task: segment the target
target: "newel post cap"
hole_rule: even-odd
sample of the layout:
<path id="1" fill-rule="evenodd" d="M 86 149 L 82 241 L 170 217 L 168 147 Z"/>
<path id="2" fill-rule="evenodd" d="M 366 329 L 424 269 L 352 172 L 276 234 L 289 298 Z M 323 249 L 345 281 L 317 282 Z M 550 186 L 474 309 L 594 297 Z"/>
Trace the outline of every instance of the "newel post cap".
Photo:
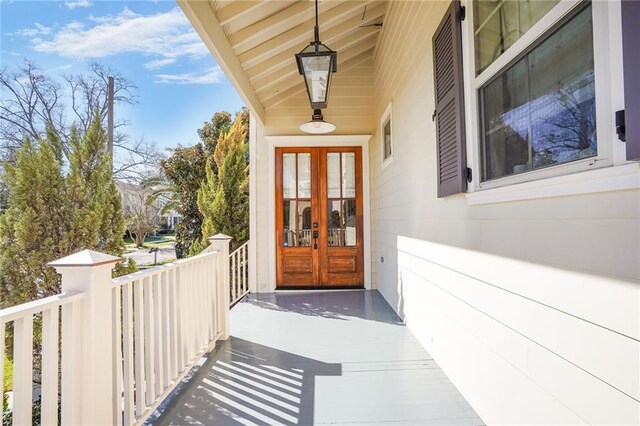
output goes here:
<path id="1" fill-rule="evenodd" d="M 91 250 L 84 250 L 48 263 L 47 266 L 54 267 L 85 267 L 98 266 L 110 264 L 114 264 L 123 259 L 122 258 Z"/>
<path id="2" fill-rule="evenodd" d="M 233 239 L 233 237 L 226 235 L 222 233 L 219 233 L 207 239 L 210 241 L 229 241 Z"/>

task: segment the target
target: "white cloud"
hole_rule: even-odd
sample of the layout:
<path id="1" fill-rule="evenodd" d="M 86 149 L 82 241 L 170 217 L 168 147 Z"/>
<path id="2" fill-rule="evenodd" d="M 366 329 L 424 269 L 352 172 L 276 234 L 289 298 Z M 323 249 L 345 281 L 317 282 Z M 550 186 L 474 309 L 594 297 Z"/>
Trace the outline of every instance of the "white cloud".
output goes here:
<path id="1" fill-rule="evenodd" d="M 144 67 L 149 70 L 155 70 L 174 63 L 176 62 L 176 58 L 167 58 L 163 59 L 160 59 L 151 61 L 144 64 Z"/>
<path id="2" fill-rule="evenodd" d="M 224 82 L 224 72 L 217 66 L 200 73 L 169 74 L 161 74 L 156 76 L 155 83 L 176 84 L 184 85 L 191 84 L 214 84 Z"/>
<path id="3" fill-rule="evenodd" d="M 52 29 L 41 24 L 35 21 L 33 28 L 27 28 L 16 31 L 10 35 L 16 35 L 24 37 L 32 37 L 42 35 L 48 35 L 51 33 Z"/>
<path id="4" fill-rule="evenodd" d="M 89 0 L 70 0 L 72 1 L 67 1 L 64 3 L 67 8 L 72 9 L 77 8 L 75 7 L 80 7 L 84 8 L 92 6 L 92 3 L 89 2 Z"/>
<path id="5" fill-rule="evenodd" d="M 39 37 L 31 40 L 34 49 L 39 52 L 59 54 L 64 57 L 79 58 L 99 58 L 126 53 L 138 53 L 161 58 L 147 63 L 148 69 L 156 69 L 174 62 L 180 57 L 193 58 L 200 58 L 209 54 L 207 49 L 182 12 L 177 8 L 167 12 L 150 15 L 140 15 L 126 8 L 120 14 L 98 17 L 91 17 L 87 23 L 73 22 L 64 26 L 47 38 Z M 41 32 L 39 35 L 49 35 Z"/>

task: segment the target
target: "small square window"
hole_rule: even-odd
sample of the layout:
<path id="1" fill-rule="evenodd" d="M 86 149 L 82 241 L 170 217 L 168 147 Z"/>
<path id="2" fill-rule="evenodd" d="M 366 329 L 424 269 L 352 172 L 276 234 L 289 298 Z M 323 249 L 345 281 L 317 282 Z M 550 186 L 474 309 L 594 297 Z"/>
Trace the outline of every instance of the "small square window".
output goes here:
<path id="1" fill-rule="evenodd" d="M 382 165 L 384 166 L 391 162 L 393 158 L 393 147 L 392 124 L 392 119 L 391 104 L 390 102 L 382 116 L 380 123 L 381 146 L 382 158 Z"/>

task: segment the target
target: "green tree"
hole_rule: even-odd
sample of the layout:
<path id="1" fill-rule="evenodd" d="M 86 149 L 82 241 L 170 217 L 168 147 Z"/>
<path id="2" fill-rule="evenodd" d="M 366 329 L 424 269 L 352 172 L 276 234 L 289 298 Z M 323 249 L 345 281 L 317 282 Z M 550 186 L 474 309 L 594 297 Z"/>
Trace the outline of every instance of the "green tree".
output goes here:
<path id="1" fill-rule="evenodd" d="M 13 387 L 13 364 L 9 358 L 3 355 L 3 364 L 0 368 L 4 368 L 4 383 L 0 385 L 2 385 L 2 403 L 3 413 L 7 408 L 6 393 L 10 391 Z"/>
<path id="2" fill-rule="evenodd" d="M 233 122 L 231 114 L 225 110 L 220 112 L 216 112 L 208 122 L 204 122 L 202 127 L 197 130 L 198 135 L 206 150 L 211 153 L 215 152 L 216 145 L 221 134 L 229 130 Z"/>
<path id="3" fill-rule="evenodd" d="M 153 202 L 158 196 L 163 195 L 172 201 L 165 206 L 174 209 L 183 217 L 176 227 L 176 242 L 175 246 L 177 258 L 186 257 L 189 253 L 194 242 L 199 238 L 203 219 L 197 205 L 197 194 L 199 189 L 206 177 L 206 152 L 201 143 L 190 147 L 179 147 L 173 150 L 173 154 L 168 159 L 161 162 L 164 178 L 150 182 L 151 186 L 157 186 L 149 202 Z"/>
<path id="4" fill-rule="evenodd" d="M 120 197 L 112 178 L 110 160 L 106 152 L 106 136 L 97 117 L 82 136 L 75 130 L 71 131 L 68 165 L 64 160 L 62 144 L 56 132 L 50 126 L 44 139 L 39 140 L 36 146 L 28 137 L 18 152 L 15 164 L 5 164 L 3 176 L 9 190 L 8 208 L 0 218 L 0 299 L 2 306 L 9 306 L 52 295 L 60 291 L 59 277 L 53 269 L 46 266 L 47 263 L 82 249 L 92 249 L 120 256 L 125 252 L 123 239 L 125 225 Z M 121 263 L 117 265 L 116 275 L 135 270 L 135 263 Z"/>
<path id="5" fill-rule="evenodd" d="M 248 170 L 245 158 L 246 146 L 245 141 L 247 130 L 241 119 L 238 116 L 227 133 L 222 133 L 217 144 L 213 157 L 208 159 L 206 169 L 207 180 L 198 192 L 198 206 L 204 218 L 202 226 L 201 238 L 198 244 L 194 245 L 194 250 L 201 250 L 206 244 L 207 238 L 217 233 L 224 233 L 234 238 L 232 246 L 237 247 L 248 240 L 249 205 L 248 186 Z M 214 163 L 217 167 L 218 173 L 214 173 Z"/>

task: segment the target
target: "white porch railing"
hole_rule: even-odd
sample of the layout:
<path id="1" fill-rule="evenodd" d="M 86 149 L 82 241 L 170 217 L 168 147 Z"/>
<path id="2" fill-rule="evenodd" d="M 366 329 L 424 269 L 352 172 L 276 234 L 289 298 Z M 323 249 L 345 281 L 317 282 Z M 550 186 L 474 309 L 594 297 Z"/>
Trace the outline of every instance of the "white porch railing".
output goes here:
<path id="1" fill-rule="evenodd" d="M 229 314 L 230 298 L 229 275 L 229 236 L 218 235 L 210 239 L 211 247 L 204 254 L 112 280 L 111 270 L 119 258 L 86 250 L 51 263 L 62 276 L 62 294 L 0 311 L 0 358 L 5 356 L 5 324 L 13 322 L 14 349 L 13 424 L 32 425 L 34 318 L 42 318 L 42 358 L 41 376 L 42 424 L 58 424 L 58 405 L 61 405 L 61 424 L 122 425 L 141 424 L 175 387 L 203 353 L 213 348 L 217 340 L 229 338 Z M 0 367 L 0 385 L 3 381 L 4 369 Z M 59 341 L 60 323 L 63 331 Z"/>
<path id="2" fill-rule="evenodd" d="M 249 273 L 248 269 L 249 263 L 248 254 L 249 240 L 241 246 L 237 248 L 234 252 L 230 254 L 230 265 L 231 275 L 230 290 L 231 306 L 232 306 L 245 296 L 249 291 Z"/>

